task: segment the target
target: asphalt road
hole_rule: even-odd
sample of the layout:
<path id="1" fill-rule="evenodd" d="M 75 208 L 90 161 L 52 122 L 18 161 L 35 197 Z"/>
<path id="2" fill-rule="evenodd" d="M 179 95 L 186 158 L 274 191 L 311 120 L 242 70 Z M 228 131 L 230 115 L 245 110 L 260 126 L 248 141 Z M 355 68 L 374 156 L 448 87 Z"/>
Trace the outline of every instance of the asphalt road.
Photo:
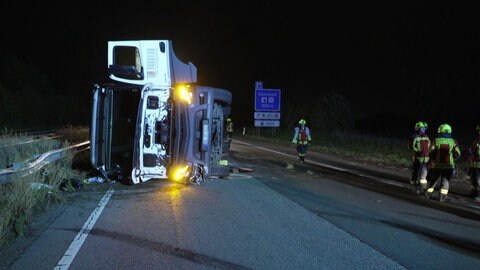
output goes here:
<path id="1" fill-rule="evenodd" d="M 212 179 L 199 185 L 187 185 L 155 180 L 132 186 L 119 184 L 94 184 L 71 194 L 67 204 L 54 208 L 29 227 L 24 237 L 0 252 L 2 269 L 61 269 L 376 269 L 476 269 L 480 262 L 480 222 L 473 211 L 456 213 L 451 208 L 411 194 L 399 183 L 383 177 L 355 176 L 352 168 L 346 169 L 329 162 L 330 169 L 317 165 L 322 161 L 312 154 L 305 164 L 297 164 L 294 149 L 267 147 L 233 139 L 230 159 L 235 168 L 250 168 L 252 172 L 234 171 L 228 179 Z"/>

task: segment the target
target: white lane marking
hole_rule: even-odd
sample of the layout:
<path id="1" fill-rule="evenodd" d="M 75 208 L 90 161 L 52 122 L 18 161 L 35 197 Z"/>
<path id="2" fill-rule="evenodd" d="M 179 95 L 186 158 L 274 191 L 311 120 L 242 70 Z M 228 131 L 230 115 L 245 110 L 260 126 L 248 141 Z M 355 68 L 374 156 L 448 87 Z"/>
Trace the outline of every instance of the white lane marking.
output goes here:
<path id="1" fill-rule="evenodd" d="M 90 216 L 84 224 L 82 228 L 72 242 L 67 250 L 54 268 L 54 270 L 61 270 L 68 269 L 70 265 L 86 239 L 90 231 L 98 219 L 104 208 L 113 194 L 114 190 L 110 189 L 112 190 L 108 190 Z"/>
<path id="2" fill-rule="evenodd" d="M 251 147 L 274 153 L 293 159 L 297 159 L 297 157 L 291 154 L 280 152 L 270 149 L 259 146 L 253 145 L 242 141 L 241 144 L 247 145 Z M 350 170 L 349 170 L 335 166 L 310 160 L 306 159 L 309 163 L 321 166 L 339 171 L 346 172 L 350 172 Z M 238 140 L 237 143 L 239 143 Z"/>
<path id="3" fill-rule="evenodd" d="M 353 173 L 357 175 L 357 176 L 369 178 L 384 183 L 404 188 L 409 188 L 410 186 L 409 184 L 399 183 L 399 182 L 372 176 L 359 172 L 352 170 L 346 169 L 339 167 L 327 164 L 314 161 L 306 159 L 307 160 L 309 164 L 313 164 L 338 171 L 344 172 L 347 173 Z M 244 142 L 238 142 L 238 140 L 237 139 L 237 143 L 243 144 L 248 146 L 266 151 L 267 151 L 291 158 L 296 159 L 293 155 L 277 151 L 259 146 L 254 145 Z"/>

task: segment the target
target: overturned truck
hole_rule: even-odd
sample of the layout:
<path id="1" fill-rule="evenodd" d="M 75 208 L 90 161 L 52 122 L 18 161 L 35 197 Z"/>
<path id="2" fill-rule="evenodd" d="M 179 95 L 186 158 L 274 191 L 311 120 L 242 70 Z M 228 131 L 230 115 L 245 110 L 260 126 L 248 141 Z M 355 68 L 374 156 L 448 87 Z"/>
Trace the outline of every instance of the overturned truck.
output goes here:
<path id="1" fill-rule="evenodd" d="M 176 181 L 198 183 L 209 177 L 227 177 L 230 173 L 228 162 L 229 141 L 224 140 L 224 121 L 231 112 L 232 93 L 224 89 L 197 85 L 197 69 L 191 62 L 185 63 L 176 57 L 170 40 L 141 40 L 137 41 L 108 41 L 108 74 L 111 82 L 93 85 L 92 114 L 90 129 L 90 158 L 92 166 L 102 172 L 105 177 L 119 179 L 124 182 L 135 184 L 154 179 L 167 179 Z"/>

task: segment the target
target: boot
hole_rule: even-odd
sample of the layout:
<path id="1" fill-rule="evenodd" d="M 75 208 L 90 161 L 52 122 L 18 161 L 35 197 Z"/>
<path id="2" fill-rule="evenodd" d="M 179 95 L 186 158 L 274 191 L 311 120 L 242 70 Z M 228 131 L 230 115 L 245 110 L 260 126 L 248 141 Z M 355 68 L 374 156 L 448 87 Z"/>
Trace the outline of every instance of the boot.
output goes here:
<path id="1" fill-rule="evenodd" d="M 440 191 L 439 201 L 441 202 L 445 202 L 447 198 L 448 194 L 448 189 L 441 188 Z"/>
<path id="2" fill-rule="evenodd" d="M 424 193 L 427 188 L 427 185 L 425 184 L 420 184 L 419 189 L 420 193 Z"/>
<path id="3" fill-rule="evenodd" d="M 426 199 L 430 199 L 432 195 L 433 192 L 429 192 L 428 190 L 426 191 L 425 191 L 424 195 Z"/>

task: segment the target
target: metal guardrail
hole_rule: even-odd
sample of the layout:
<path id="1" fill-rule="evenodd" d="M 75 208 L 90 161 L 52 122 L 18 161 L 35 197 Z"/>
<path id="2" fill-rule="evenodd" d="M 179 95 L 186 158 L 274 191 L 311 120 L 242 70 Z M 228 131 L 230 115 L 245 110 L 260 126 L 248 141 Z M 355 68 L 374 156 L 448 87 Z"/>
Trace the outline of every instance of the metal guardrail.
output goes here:
<path id="1" fill-rule="evenodd" d="M 25 162 L 24 164 L 5 169 L 0 169 L 0 184 L 5 184 L 11 182 L 14 175 L 19 175 L 23 177 L 33 173 L 39 170 L 46 165 L 52 162 L 63 158 L 66 152 L 72 150 L 76 153 L 88 149 L 91 141 L 86 141 L 81 143 L 64 148 L 50 151 L 45 153 L 41 155 L 32 162 Z"/>
<path id="2" fill-rule="evenodd" d="M 12 143 L 2 144 L 0 142 L 0 147 L 15 146 L 19 145 L 23 145 L 33 143 L 40 142 L 38 141 L 50 140 L 59 138 L 60 136 L 53 133 L 52 134 L 48 134 L 44 135 L 46 137 L 40 138 L 34 138 L 29 140 Z"/>

